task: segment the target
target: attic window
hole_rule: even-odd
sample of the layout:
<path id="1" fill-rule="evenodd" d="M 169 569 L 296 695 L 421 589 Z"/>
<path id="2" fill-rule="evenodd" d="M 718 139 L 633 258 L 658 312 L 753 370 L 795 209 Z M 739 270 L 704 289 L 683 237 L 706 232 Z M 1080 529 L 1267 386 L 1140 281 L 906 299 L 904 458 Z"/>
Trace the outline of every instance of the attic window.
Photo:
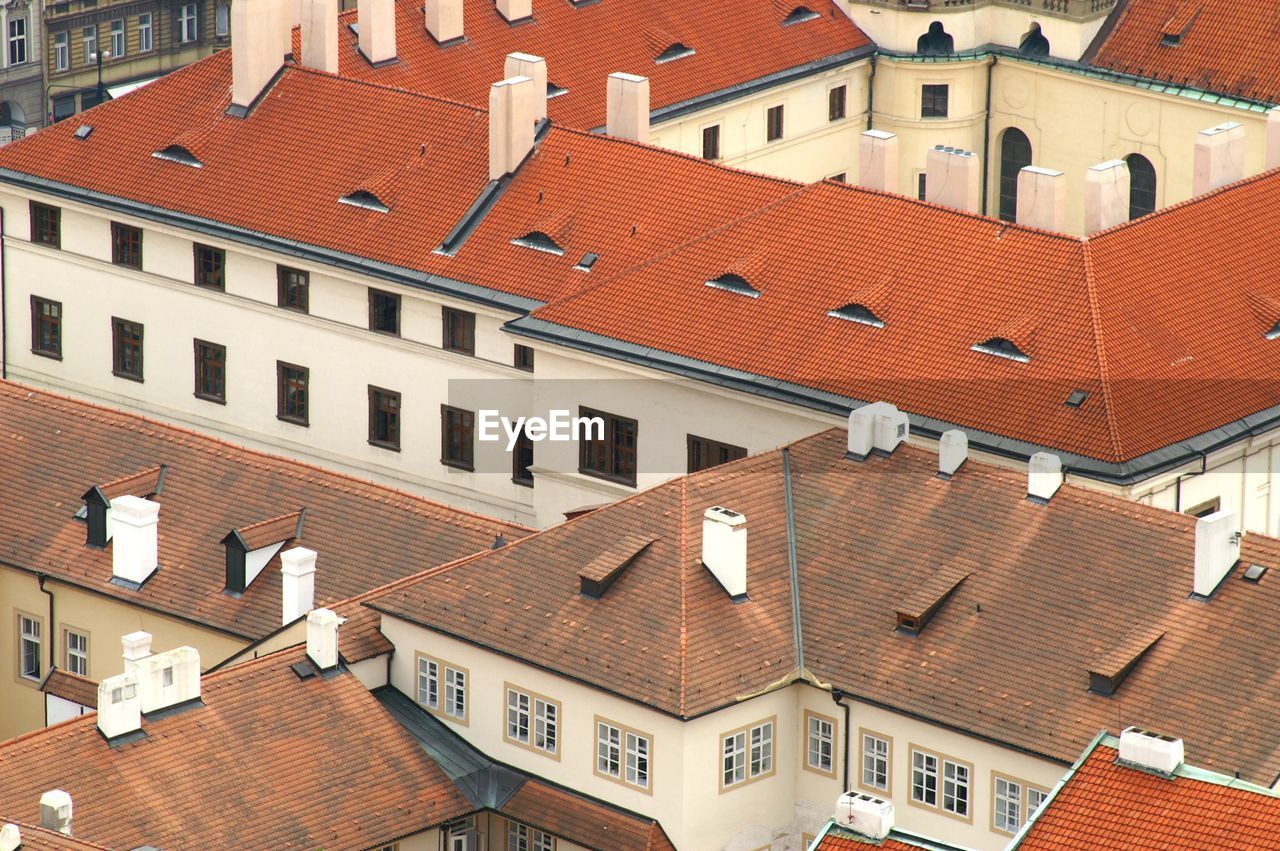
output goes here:
<path id="1" fill-rule="evenodd" d="M 760 291 L 747 282 L 742 276 L 732 273 L 727 273 L 716 278 L 705 282 L 706 286 L 753 298 L 759 298 Z"/>
<path id="2" fill-rule="evenodd" d="M 1104 696 L 1112 696 L 1138 663 L 1153 646 L 1163 637 L 1163 633 L 1137 633 L 1119 644 L 1116 648 L 1099 660 L 1089 671 L 1090 679 L 1089 691 Z"/>
<path id="3" fill-rule="evenodd" d="M 899 604 L 896 611 L 898 631 L 910 635 L 920 634 L 950 596 L 970 576 L 969 572 L 956 568 L 942 567 L 913 589 Z"/>
<path id="4" fill-rule="evenodd" d="M 1088 397 L 1088 392 L 1077 389 L 1071 392 L 1067 398 L 1064 404 L 1068 407 L 1075 409 L 1080 409 Z"/>
<path id="5" fill-rule="evenodd" d="M 548 80 L 546 96 L 548 100 L 568 93 L 568 89 L 560 86 Z"/>
<path id="6" fill-rule="evenodd" d="M 153 157 L 197 168 L 202 168 L 202 162 L 188 149 L 182 145 L 174 144 L 153 153 Z"/>
<path id="7" fill-rule="evenodd" d="M 655 59 L 655 64 L 661 64 L 683 58 L 694 54 L 695 50 L 679 42 L 675 42 L 664 49 Z"/>
<path id="8" fill-rule="evenodd" d="M 564 255 L 564 249 L 549 235 L 541 231 L 534 231 L 512 240 L 512 244 L 559 256 Z"/>
<path id="9" fill-rule="evenodd" d="M 640 556 L 655 539 L 627 535 L 608 547 L 579 572 L 580 590 L 583 595 L 595 599 L 601 598 L 609 588 L 636 558 Z"/>
<path id="10" fill-rule="evenodd" d="M 340 197 L 339 203 L 383 213 L 389 212 L 389 207 L 378 199 L 373 193 L 363 190 L 359 190 Z"/>
<path id="11" fill-rule="evenodd" d="M 851 303 L 842 307 L 829 311 L 827 316 L 879 328 L 885 327 L 885 323 L 866 306 L 858 303 Z"/>
<path id="12" fill-rule="evenodd" d="M 586 252 L 583 256 L 574 269 L 579 271 L 590 272 L 594 265 L 599 259 L 599 255 L 592 252 Z"/>
<path id="13" fill-rule="evenodd" d="M 803 6 L 797 6 L 789 13 L 782 23 L 783 26 L 787 26 L 817 19 L 820 15 L 807 7 Z"/>
<path id="14" fill-rule="evenodd" d="M 974 344 L 971 348 L 975 351 L 1024 363 L 1029 362 L 1030 357 L 1022 351 L 1011 341 L 1005 338 L 993 337 L 981 343 Z"/>

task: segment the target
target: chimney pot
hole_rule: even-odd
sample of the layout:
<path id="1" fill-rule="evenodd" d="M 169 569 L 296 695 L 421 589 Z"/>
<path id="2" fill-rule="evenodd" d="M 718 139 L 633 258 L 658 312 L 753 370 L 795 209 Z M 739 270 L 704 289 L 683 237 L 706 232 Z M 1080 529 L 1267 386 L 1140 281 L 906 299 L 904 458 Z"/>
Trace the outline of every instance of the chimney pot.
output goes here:
<path id="1" fill-rule="evenodd" d="M 232 87 L 232 105 L 246 110 L 254 103 L 283 64 L 284 57 L 291 47 L 290 16 L 282 0 L 247 0 L 231 4 L 231 22 L 233 78 Z"/>
<path id="2" fill-rule="evenodd" d="M 533 79 L 526 76 L 516 76 L 491 85 L 489 101 L 489 147 L 490 179 L 496 180 L 515 171 L 533 148 L 535 132 L 535 96 Z"/>
<path id="3" fill-rule="evenodd" d="M 317 553 L 313 550 L 302 547 L 295 547 L 281 553 L 282 591 L 282 624 L 289 624 L 306 614 L 314 607 L 314 585 L 316 569 Z"/>
<path id="4" fill-rule="evenodd" d="M 702 561 L 733 599 L 744 597 L 747 592 L 747 529 L 746 516 L 719 506 L 713 506 L 704 512 L 702 543 Z"/>
<path id="5" fill-rule="evenodd" d="M 1244 127 L 1239 123 L 1230 121 L 1201 131 L 1195 141 L 1193 181 L 1193 196 L 1197 196 L 1239 180 L 1244 177 L 1244 156 L 1245 138 Z"/>
<path id="6" fill-rule="evenodd" d="M 426 0 L 424 8 L 425 26 L 432 38 L 439 44 L 451 43 L 464 37 L 463 0 Z"/>
<path id="7" fill-rule="evenodd" d="M 968 455 L 968 442 L 966 433 L 960 430 L 953 429 L 945 432 L 941 435 L 939 442 L 939 474 L 945 478 L 949 478 L 966 462 Z"/>
<path id="8" fill-rule="evenodd" d="M 141 729 L 141 701 L 139 693 L 139 675 L 135 672 L 130 671 L 101 680 L 97 692 L 97 727 L 105 738 L 112 739 Z"/>
<path id="9" fill-rule="evenodd" d="M 869 794 L 850 792 L 839 797 L 835 810 L 835 823 L 871 839 L 881 840 L 885 838 L 894 826 L 895 816 L 892 802 Z"/>
<path id="10" fill-rule="evenodd" d="M 15 851 L 22 845 L 22 839 L 19 827 L 15 824 L 9 823 L 0 827 L 0 851 Z"/>
<path id="11" fill-rule="evenodd" d="M 335 74 L 339 73 L 338 44 L 338 0 L 300 0 L 298 11 L 300 19 L 301 37 L 301 62 L 303 66 Z"/>
<path id="12" fill-rule="evenodd" d="M 1119 761 L 1152 770 L 1170 776 L 1184 761 L 1184 747 L 1183 740 L 1147 731 L 1131 726 L 1122 731 L 1119 743 Z"/>
<path id="13" fill-rule="evenodd" d="M 860 135 L 859 150 L 859 173 L 858 184 L 864 187 L 885 192 L 898 193 L 898 179 L 899 153 L 897 136 L 893 133 L 873 129 L 865 131 Z"/>
<path id="14" fill-rule="evenodd" d="M 71 796 L 66 791 L 55 789 L 47 792 L 42 795 L 39 802 L 41 827 L 67 835 L 72 835 L 72 824 L 73 812 Z"/>
<path id="15" fill-rule="evenodd" d="M 1123 160 L 1115 159 L 1092 166 L 1086 173 L 1085 198 L 1085 234 L 1092 234 L 1118 225 L 1128 220 L 1130 189 L 1130 173 L 1127 165 Z"/>
<path id="16" fill-rule="evenodd" d="M 607 83 L 607 115 L 606 132 L 610 135 L 647 144 L 649 137 L 649 122 L 650 84 L 648 78 L 627 73 L 617 72 L 609 75 Z"/>
<path id="17" fill-rule="evenodd" d="M 1048 503 L 1064 482 L 1060 458 L 1056 455 L 1040 451 L 1030 457 L 1028 465 L 1028 498 L 1034 501 Z"/>
<path id="18" fill-rule="evenodd" d="M 1265 169 L 1271 169 L 1280 168 L 1280 107 L 1275 107 L 1269 111 L 1267 117 L 1265 143 L 1266 150 L 1265 155 Z"/>
<path id="19" fill-rule="evenodd" d="M 978 159 L 974 153 L 962 149 L 942 146 L 936 146 L 927 153 L 926 164 L 926 198 L 929 202 L 970 212 L 978 212 L 981 204 L 980 177 Z"/>
<path id="20" fill-rule="evenodd" d="M 1020 170 L 1017 179 L 1017 202 L 1016 219 L 1019 224 L 1060 233 L 1065 229 L 1066 194 L 1064 190 L 1064 175 L 1061 171 L 1033 166 L 1027 166 Z"/>
<path id="21" fill-rule="evenodd" d="M 308 612 L 306 641 L 307 655 L 318 670 L 325 671 L 337 667 L 339 661 L 338 640 L 338 631 L 343 620 L 334 612 L 324 607 Z"/>
<path id="22" fill-rule="evenodd" d="M 358 48 L 368 62 L 375 65 L 395 59 L 397 55 L 395 11 L 395 0 L 358 0 L 357 7 L 358 33 Z"/>
<path id="23" fill-rule="evenodd" d="M 497 0 L 496 4 L 498 12 L 507 22 L 512 23 L 530 19 L 532 15 L 532 0 Z"/>
<path id="24" fill-rule="evenodd" d="M 112 500 L 111 520 L 113 543 L 113 577 L 139 585 L 143 584 L 155 570 L 158 564 L 158 517 L 160 506 L 157 502 L 125 494 Z"/>
<path id="25" fill-rule="evenodd" d="M 152 634 L 144 631 L 137 631 L 121 637 L 125 672 L 135 672 L 137 668 L 137 663 L 151 655 Z"/>
<path id="26" fill-rule="evenodd" d="M 1240 548 L 1236 512 L 1228 510 L 1221 510 L 1196 520 L 1195 535 L 1193 592 L 1197 597 L 1208 598 L 1238 561 Z"/>
<path id="27" fill-rule="evenodd" d="M 522 53 L 512 53 L 507 55 L 504 66 L 504 78 L 508 79 L 521 76 L 530 77 L 533 81 L 534 118 L 535 122 L 547 117 L 547 90 L 548 76 L 545 58 Z"/>

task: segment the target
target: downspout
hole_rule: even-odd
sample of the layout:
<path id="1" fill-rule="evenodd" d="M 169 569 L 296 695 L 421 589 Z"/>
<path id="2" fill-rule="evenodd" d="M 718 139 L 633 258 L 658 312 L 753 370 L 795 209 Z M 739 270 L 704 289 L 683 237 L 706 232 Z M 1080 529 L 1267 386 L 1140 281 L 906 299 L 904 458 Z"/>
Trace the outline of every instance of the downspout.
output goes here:
<path id="1" fill-rule="evenodd" d="M 49 662 L 50 674 L 56 665 L 56 655 L 55 640 L 56 634 L 55 621 L 54 596 L 50 590 L 46 589 L 45 584 L 47 574 L 37 572 L 38 589 L 49 597 L 48 611 L 48 624 Z M 46 696 L 42 701 L 45 727 L 49 726 L 48 715 L 48 701 Z M 2 211 L 0 211 L 0 218 L 2 218 Z M 43 678 L 47 680 L 48 674 Z"/>
<path id="2" fill-rule="evenodd" d="M 845 746 L 843 750 L 843 769 L 842 774 L 843 778 L 842 793 L 848 792 L 850 788 L 849 781 L 849 772 L 850 750 L 853 745 L 853 741 L 850 731 L 850 709 L 848 704 L 843 701 L 846 695 L 840 688 L 833 686 L 831 690 L 832 700 L 843 710 L 844 722 Z"/>
<path id="3" fill-rule="evenodd" d="M 989 207 L 989 198 L 991 190 L 989 183 L 991 151 L 990 146 L 991 111 L 991 97 L 993 70 L 998 58 L 993 52 L 990 56 L 986 86 L 984 121 L 984 154 L 982 162 L 982 184 L 983 188 L 982 201 L 982 214 L 987 216 Z"/>
<path id="4" fill-rule="evenodd" d="M 1199 452 L 1201 462 L 1201 466 L 1200 470 L 1178 475 L 1175 481 L 1175 512 L 1181 512 L 1181 484 L 1184 478 L 1188 478 L 1203 475 L 1207 472 L 1207 453 L 1203 451 Z"/>
<path id="5" fill-rule="evenodd" d="M 870 71 L 868 79 L 867 118 L 867 130 L 874 130 L 874 82 L 876 74 L 878 53 L 873 52 L 870 56 Z"/>

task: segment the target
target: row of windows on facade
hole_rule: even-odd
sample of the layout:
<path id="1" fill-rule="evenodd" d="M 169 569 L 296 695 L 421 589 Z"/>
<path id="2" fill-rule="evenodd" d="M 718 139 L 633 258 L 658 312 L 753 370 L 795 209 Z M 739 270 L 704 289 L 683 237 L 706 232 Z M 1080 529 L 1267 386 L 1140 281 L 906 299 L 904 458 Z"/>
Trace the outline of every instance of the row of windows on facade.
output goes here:
<path id="1" fill-rule="evenodd" d="M 42 619 L 18 612 L 18 657 L 19 673 L 21 677 L 38 682 L 43 678 L 42 648 L 43 644 L 44 623 Z M 89 638 L 87 633 L 68 627 L 64 627 L 63 634 L 64 659 L 63 670 L 88 678 Z"/>
<path id="2" fill-rule="evenodd" d="M 509 819 L 506 819 L 506 851 L 555 851 L 557 846 L 555 837 L 550 834 Z M 480 832 L 475 816 L 469 816 L 447 826 L 445 830 L 446 838 L 444 847 L 449 851 L 475 851 L 481 847 L 500 848 L 500 844 L 486 845 Z M 378 849 L 378 851 L 399 851 L 399 846 L 386 849 Z"/>
<path id="3" fill-rule="evenodd" d="M 838 85 L 828 89 L 827 117 L 828 123 L 845 119 L 847 114 L 847 85 Z M 785 105 L 777 105 L 766 109 L 766 142 L 772 142 L 783 139 L 785 134 Z M 721 124 L 713 124 L 702 129 L 702 158 L 710 160 L 717 160 L 721 158 Z"/>
<path id="4" fill-rule="evenodd" d="M 130 53 L 128 45 L 130 28 L 136 33 L 135 50 L 139 53 L 148 53 L 154 49 L 154 21 L 152 12 L 145 12 L 132 19 L 122 17 L 107 22 L 110 43 L 102 59 L 114 61 L 127 57 Z M 178 44 L 189 44 L 198 41 L 200 30 L 200 4 L 188 3 L 180 6 L 175 20 L 175 39 Z M 61 31 L 53 34 L 53 65 L 55 71 L 69 71 L 72 65 L 72 31 Z M 84 67 L 96 65 L 99 48 L 99 25 L 95 24 L 80 28 L 80 37 Z M 229 35 L 229 5 L 220 2 L 215 8 L 215 35 L 220 38 Z"/>

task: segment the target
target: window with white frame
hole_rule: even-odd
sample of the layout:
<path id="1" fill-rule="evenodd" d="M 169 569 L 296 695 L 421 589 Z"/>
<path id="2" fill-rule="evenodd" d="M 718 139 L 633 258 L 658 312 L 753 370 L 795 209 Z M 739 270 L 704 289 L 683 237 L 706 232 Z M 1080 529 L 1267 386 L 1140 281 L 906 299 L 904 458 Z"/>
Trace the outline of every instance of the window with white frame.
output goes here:
<path id="1" fill-rule="evenodd" d="M 627 730 L 626 737 L 626 751 L 625 782 L 638 787 L 647 789 L 649 785 L 649 765 L 650 741 L 648 737 Z"/>
<path id="2" fill-rule="evenodd" d="M 8 21 L 8 52 L 7 57 L 9 66 L 24 64 L 28 61 L 28 19 L 24 16 L 19 17 L 11 17 Z"/>
<path id="3" fill-rule="evenodd" d="M 943 760 L 943 767 L 943 809 L 958 816 L 967 818 L 969 814 L 971 769 L 966 765 L 948 760 Z"/>
<path id="4" fill-rule="evenodd" d="M 125 56 L 126 50 L 126 39 L 125 22 L 122 18 L 110 22 L 111 44 L 110 51 L 113 59 Z"/>
<path id="5" fill-rule="evenodd" d="M 59 32 L 54 35 L 54 65 L 55 71 L 65 71 L 69 69 L 70 64 L 70 60 L 69 56 L 70 36 L 69 32 Z"/>
<path id="6" fill-rule="evenodd" d="M 25 678 L 39 681 L 41 673 L 41 646 L 42 624 L 40 620 L 20 613 L 18 617 L 19 639 L 19 653 L 20 675 Z"/>
<path id="7" fill-rule="evenodd" d="M 85 677 L 88 677 L 88 635 L 71 629 L 66 629 L 66 668 L 70 673 Z"/>
<path id="8" fill-rule="evenodd" d="M 773 770 L 773 721 L 769 720 L 722 735 L 722 787 L 726 788 L 771 774 Z"/>
<path id="9" fill-rule="evenodd" d="M 96 63 L 97 45 L 97 30 L 96 25 L 84 27 L 82 31 L 82 39 L 84 55 L 84 62 L 87 66 Z"/>
<path id="10" fill-rule="evenodd" d="M 198 4 L 183 4 L 180 10 L 179 19 L 179 38 L 181 43 L 188 43 L 196 41 L 198 30 L 197 26 Z"/>
<path id="11" fill-rule="evenodd" d="M 807 713 L 807 724 L 806 765 L 809 769 L 827 774 L 834 773 L 834 746 L 835 726 L 833 720 L 817 714 Z"/>
<path id="12" fill-rule="evenodd" d="M 227 3 L 220 2 L 215 5 L 215 36 L 220 37 L 226 37 L 229 33 L 229 20 L 230 8 Z"/>
<path id="13" fill-rule="evenodd" d="M 153 46 L 153 38 L 152 13 L 141 13 L 138 20 L 139 52 L 149 52 Z"/>
<path id="14" fill-rule="evenodd" d="M 886 739 L 864 731 L 861 736 L 861 784 L 865 787 L 882 791 L 889 791 L 890 742 Z"/>
<path id="15" fill-rule="evenodd" d="M 652 748 L 652 739 L 648 734 L 626 728 L 611 722 L 597 718 L 597 753 L 596 772 L 601 775 L 645 790 L 650 790 L 650 767 Z"/>
<path id="16" fill-rule="evenodd" d="M 1014 835 L 1032 817 L 1047 797 L 1048 793 L 1045 789 L 1032 786 L 1021 781 L 999 775 L 994 775 L 994 808 L 992 826 L 994 830 Z"/>
<path id="17" fill-rule="evenodd" d="M 506 738 L 511 741 L 553 755 L 557 753 L 560 706 L 557 702 L 508 686 L 507 694 Z"/>
<path id="18" fill-rule="evenodd" d="M 912 785 L 911 800 L 930 806 L 937 806 L 938 798 L 938 757 L 918 750 L 912 750 Z"/>
<path id="19" fill-rule="evenodd" d="M 419 654 L 417 661 L 417 677 L 416 692 L 417 702 L 424 707 L 465 723 L 467 718 L 467 684 L 468 672 L 464 669 Z"/>
<path id="20" fill-rule="evenodd" d="M 515 822 L 508 822 L 508 832 L 507 851 L 555 851 L 555 840 L 551 835 Z"/>

